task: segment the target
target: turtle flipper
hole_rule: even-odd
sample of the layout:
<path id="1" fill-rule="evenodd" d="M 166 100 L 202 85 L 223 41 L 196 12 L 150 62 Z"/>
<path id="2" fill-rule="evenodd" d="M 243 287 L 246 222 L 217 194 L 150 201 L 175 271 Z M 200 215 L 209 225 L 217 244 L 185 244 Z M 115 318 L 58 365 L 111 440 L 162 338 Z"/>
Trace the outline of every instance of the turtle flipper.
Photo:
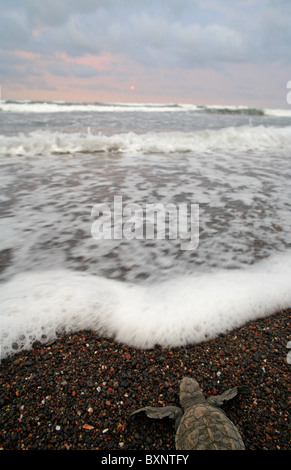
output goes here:
<path id="1" fill-rule="evenodd" d="M 132 412 L 130 415 L 131 416 L 135 415 L 141 412 L 145 412 L 146 414 L 149 418 L 158 419 L 162 419 L 166 417 L 168 417 L 175 420 L 181 417 L 183 413 L 182 409 L 176 406 L 172 406 L 156 407 L 147 406 Z"/>
<path id="2" fill-rule="evenodd" d="M 228 401 L 234 398 L 238 395 L 242 394 L 246 394 L 250 393 L 250 387 L 246 386 L 237 386 L 235 387 L 227 390 L 221 394 L 219 395 L 214 395 L 210 397 L 207 399 L 207 403 L 213 405 L 220 406 L 224 403 L 222 402 Z"/>

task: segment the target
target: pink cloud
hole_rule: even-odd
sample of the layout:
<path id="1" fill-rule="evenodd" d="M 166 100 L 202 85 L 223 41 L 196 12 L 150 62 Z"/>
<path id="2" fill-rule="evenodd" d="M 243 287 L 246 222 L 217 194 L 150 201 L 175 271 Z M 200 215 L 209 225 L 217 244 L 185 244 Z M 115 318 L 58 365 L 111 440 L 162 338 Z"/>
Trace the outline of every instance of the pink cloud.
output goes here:
<path id="1" fill-rule="evenodd" d="M 112 54 L 108 53 L 104 53 L 103 55 L 96 55 L 88 54 L 84 56 L 75 58 L 71 57 L 65 53 L 60 53 L 56 56 L 68 63 L 73 63 L 75 64 L 86 65 L 103 71 L 111 69 L 113 58 Z"/>

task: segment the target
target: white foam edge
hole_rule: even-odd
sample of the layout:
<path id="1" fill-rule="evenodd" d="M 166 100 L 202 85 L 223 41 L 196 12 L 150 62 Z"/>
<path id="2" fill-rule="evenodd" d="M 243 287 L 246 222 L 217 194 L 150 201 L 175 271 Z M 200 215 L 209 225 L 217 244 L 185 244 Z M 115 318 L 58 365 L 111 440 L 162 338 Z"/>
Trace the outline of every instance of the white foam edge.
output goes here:
<path id="1" fill-rule="evenodd" d="M 88 329 L 132 347 L 146 349 L 159 345 L 163 347 L 175 347 L 188 344 L 199 343 L 240 326 L 251 320 L 260 318 L 291 306 L 291 255 L 271 258 L 244 269 L 234 270 L 223 270 L 182 277 L 152 285 L 139 285 L 129 284 L 92 275 L 68 270 L 62 270 L 43 272 L 29 272 L 20 274 L 0 286 L 0 326 L 1 357 L 15 353 L 15 342 L 21 349 L 30 349 L 35 341 L 42 341 L 45 334 L 45 341 L 55 338 L 58 331 L 71 332 Z"/>

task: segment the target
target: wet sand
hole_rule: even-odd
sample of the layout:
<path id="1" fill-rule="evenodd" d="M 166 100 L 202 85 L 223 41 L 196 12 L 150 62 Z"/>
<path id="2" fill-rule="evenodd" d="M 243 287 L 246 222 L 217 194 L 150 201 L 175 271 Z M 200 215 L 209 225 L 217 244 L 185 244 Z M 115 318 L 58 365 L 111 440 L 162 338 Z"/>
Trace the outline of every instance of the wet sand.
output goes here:
<path id="1" fill-rule="evenodd" d="M 250 385 L 251 391 L 249 395 L 239 397 L 223 405 L 224 410 L 240 431 L 247 450 L 290 450 L 290 365 L 287 360 L 287 343 L 291 338 L 290 309 L 249 323 L 231 332 L 200 344 L 170 349 L 155 348 L 150 350 L 140 350 L 128 347 L 89 331 L 83 331 L 66 335 L 47 345 L 35 344 L 32 350 L 18 353 L 1 361 L 0 370 L 1 391 L 0 396 L 0 448 L 6 450 L 88 450 L 115 451 L 119 450 L 174 451 L 174 423 L 168 419 L 161 421 L 150 420 L 141 414 L 129 420 L 130 412 L 145 405 L 160 406 L 179 403 L 178 390 L 179 381 L 186 375 L 195 377 L 199 382 L 205 395 L 220 393 L 228 388 L 242 384 Z"/>

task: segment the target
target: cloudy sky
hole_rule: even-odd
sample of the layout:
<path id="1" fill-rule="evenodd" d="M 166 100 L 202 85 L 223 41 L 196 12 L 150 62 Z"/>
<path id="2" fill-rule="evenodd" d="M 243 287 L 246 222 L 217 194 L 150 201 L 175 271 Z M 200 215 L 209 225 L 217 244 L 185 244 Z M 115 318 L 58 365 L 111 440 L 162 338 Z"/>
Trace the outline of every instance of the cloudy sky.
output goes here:
<path id="1" fill-rule="evenodd" d="M 291 78 L 291 0 L 0 0 L 0 79 L 2 99 L 19 99 L 85 101 L 109 101 L 138 102 L 228 104 L 286 108 L 287 83 Z"/>

